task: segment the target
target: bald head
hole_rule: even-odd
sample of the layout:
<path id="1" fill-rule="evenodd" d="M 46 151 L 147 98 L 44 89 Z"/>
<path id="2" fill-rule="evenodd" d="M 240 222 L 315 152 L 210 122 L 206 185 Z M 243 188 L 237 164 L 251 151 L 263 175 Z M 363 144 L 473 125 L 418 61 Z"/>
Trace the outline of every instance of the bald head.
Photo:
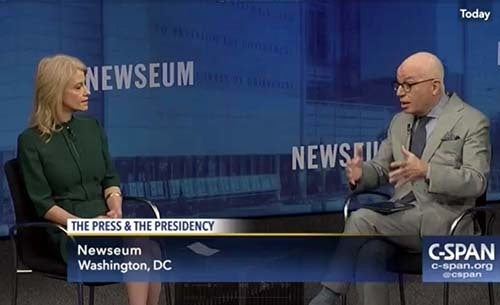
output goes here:
<path id="1" fill-rule="evenodd" d="M 426 52 L 418 52 L 405 59 L 400 65 L 397 70 L 397 79 L 396 94 L 400 100 L 401 106 L 404 112 L 418 116 L 422 116 L 427 115 L 438 102 L 445 92 L 444 83 L 444 75 L 443 66 L 440 60 L 433 54 Z"/>
<path id="2" fill-rule="evenodd" d="M 398 69 L 398 73 L 400 69 L 407 70 L 413 75 L 423 79 L 434 78 L 440 80 L 443 84 L 444 76 L 444 71 L 443 66 L 439 58 L 433 54 L 428 52 L 418 52 L 407 57 L 401 64 Z"/>

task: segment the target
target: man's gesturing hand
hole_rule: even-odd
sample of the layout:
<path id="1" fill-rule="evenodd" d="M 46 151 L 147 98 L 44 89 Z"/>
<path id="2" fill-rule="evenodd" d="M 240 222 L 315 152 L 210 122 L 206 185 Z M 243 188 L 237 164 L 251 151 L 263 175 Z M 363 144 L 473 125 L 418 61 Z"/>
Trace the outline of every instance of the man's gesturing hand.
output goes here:
<path id="1" fill-rule="evenodd" d="M 409 151 L 403 146 L 401 151 L 405 159 L 404 161 L 396 161 L 391 163 L 390 166 L 391 170 L 389 174 L 389 182 L 395 185 L 396 188 L 401 186 L 410 181 L 413 181 L 421 178 L 425 178 L 427 174 L 428 168 L 428 164 Z"/>
<path id="2" fill-rule="evenodd" d="M 347 181 L 352 185 L 356 185 L 357 181 L 361 178 L 362 174 L 363 156 L 363 151 L 361 146 L 355 146 L 354 157 L 351 159 L 347 160 L 346 165 L 346 173 Z"/>

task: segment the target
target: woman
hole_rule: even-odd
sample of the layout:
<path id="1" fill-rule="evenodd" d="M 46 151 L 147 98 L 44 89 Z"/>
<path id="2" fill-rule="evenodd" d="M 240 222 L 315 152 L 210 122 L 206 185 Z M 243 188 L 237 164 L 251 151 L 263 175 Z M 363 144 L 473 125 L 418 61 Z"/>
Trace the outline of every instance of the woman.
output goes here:
<path id="1" fill-rule="evenodd" d="M 119 178 L 114 169 L 108 150 L 106 137 L 97 120 L 87 117 L 76 117 L 72 114 L 78 111 L 87 111 L 89 91 L 85 84 L 86 66 L 78 59 L 64 54 L 44 58 L 39 62 L 35 77 L 34 104 L 28 127 L 18 138 L 18 157 L 28 193 L 39 215 L 50 221 L 66 226 L 67 220 L 71 218 L 120 218 L 122 214 L 122 200 L 119 184 Z M 126 283 L 129 305 L 154 305 L 158 303 L 161 287 L 159 283 L 136 282 Z M 51 234 L 59 245 L 62 256 L 66 260 L 65 245 L 65 237 L 61 234 Z"/>

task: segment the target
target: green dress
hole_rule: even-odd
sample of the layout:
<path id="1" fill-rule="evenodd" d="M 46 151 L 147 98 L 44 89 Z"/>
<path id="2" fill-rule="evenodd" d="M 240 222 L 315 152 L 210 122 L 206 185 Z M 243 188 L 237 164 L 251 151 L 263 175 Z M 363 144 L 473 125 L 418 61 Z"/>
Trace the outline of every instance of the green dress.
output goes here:
<path id="1" fill-rule="evenodd" d="M 86 218 L 92 218 L 106 213 L 107 209 L 104 199 L 103 190 L 111 186 L 119 186 L 119 178 L 114 168 L 109 154 L 106 136 L 98 121 L 89 117 L 73 116 L 69 122 L 63 124 L 61 132 L 54 132 L 49 142 L 42 138 L 38 130 L 34 128 L 27 129 L 18 137 L 18 158 L 21 170 L 29 196 L 35 206 L 37 213 L 42 217 L 54 204 L 79 217 Z M 64 259 L 66 258 L 65 247 L 65 240 L 62 234 L 52 234 L 54 241 L 59 244 L 60 250 Z"/>

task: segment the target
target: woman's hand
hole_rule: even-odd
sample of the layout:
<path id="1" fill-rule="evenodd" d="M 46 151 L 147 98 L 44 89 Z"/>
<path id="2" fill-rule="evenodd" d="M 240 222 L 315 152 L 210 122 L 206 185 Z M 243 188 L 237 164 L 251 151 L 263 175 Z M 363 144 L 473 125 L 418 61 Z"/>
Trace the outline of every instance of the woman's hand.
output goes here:
<path id="1" fill-rule="evenodd" d="M 104 197 L 109 211 L 106 214 L 107 217 L 115 219 L 118 218 L 122 218 L 122 198 L 121 191 L 118 187 L 114 186 L 112 186 L 104 190 Z"/>
<path id="2" fill-rule="evenodd" d="M 106 215 L 109 218 L 122 218 L 122 212 L 121 208 L 116 208 L 107 212 Z"/>

